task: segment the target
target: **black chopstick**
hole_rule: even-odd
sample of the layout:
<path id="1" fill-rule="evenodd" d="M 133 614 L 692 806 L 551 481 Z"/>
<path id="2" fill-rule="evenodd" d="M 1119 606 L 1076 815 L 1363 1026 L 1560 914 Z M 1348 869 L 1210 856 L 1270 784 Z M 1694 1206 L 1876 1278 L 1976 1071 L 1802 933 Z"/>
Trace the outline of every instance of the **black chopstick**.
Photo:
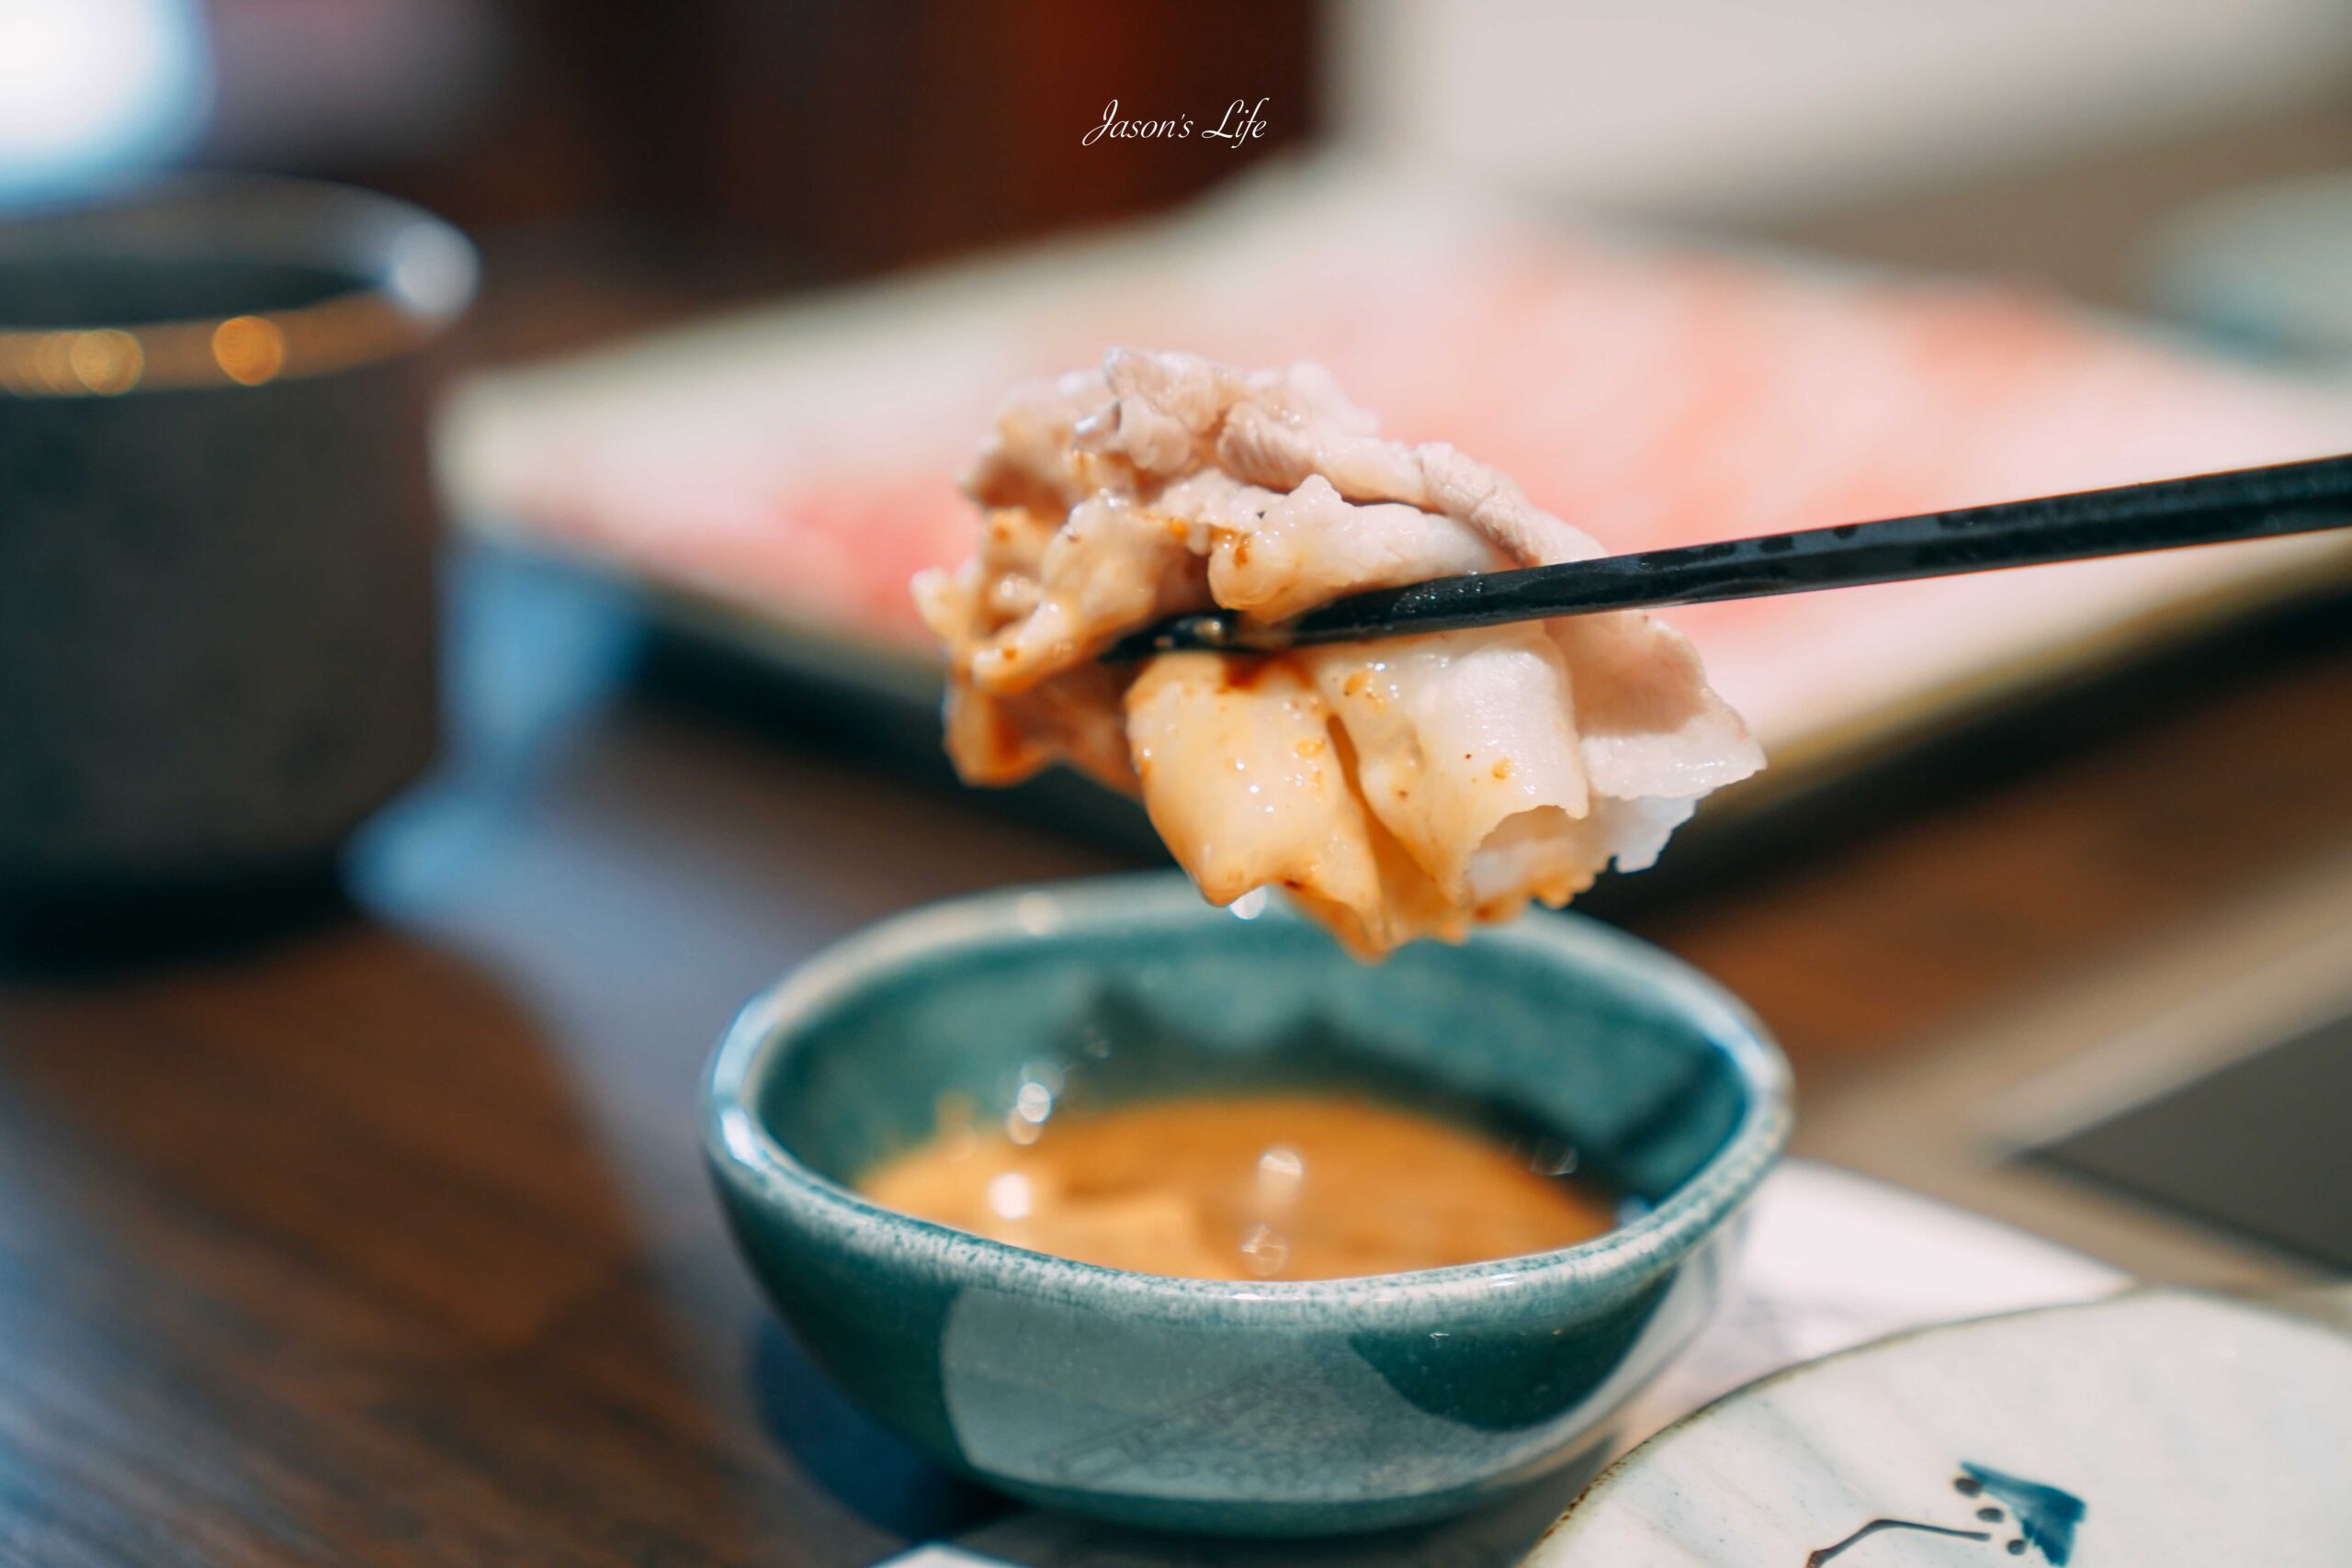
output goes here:
<path id="1" fill-rule="evenodd" d="M 1179 615 L 1124 635 L 1100 656 L 1121 663 L 1168 650 L 1270 652 L 1308 644 L 1374 639 L 1622 609 L 1665 607 L 2014 568 L 2352 526 L 2352 454 L 1951 511 L 1490 573 L 1448 577 L 1350 595 L 1283 623 L 1254 625 L 1229 612 Z"/>

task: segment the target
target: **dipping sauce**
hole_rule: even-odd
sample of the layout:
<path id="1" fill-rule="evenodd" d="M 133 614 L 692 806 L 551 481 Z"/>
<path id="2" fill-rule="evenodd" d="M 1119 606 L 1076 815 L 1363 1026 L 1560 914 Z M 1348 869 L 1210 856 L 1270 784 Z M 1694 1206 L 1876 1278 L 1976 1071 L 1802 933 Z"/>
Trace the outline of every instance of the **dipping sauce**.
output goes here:
<path id="1" fill-rule="evenodd" d="M 1524 1255 L 1586 1241 L 1615 1225 L 1614 1201 L 1604 1190 L 1559 1173 L 1566 1161 L 1556 1145 L 1532 1154 L 1466 1129 L 1356 1097 L 1283 1094 L 1169 1099 L 1053 1117 L 1020 1143 L 1002 1129 L 948 1123 L 931 1142 L 869 1170 L 857 1185 L 866 1196 L 891 1208 L 1016 1246 L 1100 1265 L 1157 1274 L 1222 1280 L 1314 1280 L 1417 1270 Z"/>

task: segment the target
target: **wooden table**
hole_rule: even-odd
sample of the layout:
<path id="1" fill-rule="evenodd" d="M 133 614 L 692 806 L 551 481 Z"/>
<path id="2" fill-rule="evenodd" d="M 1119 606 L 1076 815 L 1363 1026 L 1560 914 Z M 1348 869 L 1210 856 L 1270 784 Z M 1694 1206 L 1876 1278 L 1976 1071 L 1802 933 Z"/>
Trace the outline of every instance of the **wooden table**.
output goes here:
<path id="1" fill-rule="evenodd" d="M 696 1071 L 735 1004 L 782 969 L 860 923 L 923 900 L 1009 881 L 1114 870 L 1117 857 L 867 768 L 804 735 L 632 680 L 633 625 L 594 590 L 494 563 L 461 580 L 454 744 L 446 772 L 373 830 L 356 856 L 349 908 L 277 942 L 209 958 L 17 976 L 0 991 L 0 1564 L 864 1563 L 990 1504 L 944 1481 L 838 1404 L 774 1327 L 723 1236 L 697 1160 Z M 1804 865 L 1644 910 L 1636 923 L 1750 997 L 1809 1078 L 1858 1070 L 1927 1030 L 2256 886 L 2310 848 L 2352 839 L 2352 646 L 2324 629 L 2040 750 L 1935 812 L 1877 826 Z"/>

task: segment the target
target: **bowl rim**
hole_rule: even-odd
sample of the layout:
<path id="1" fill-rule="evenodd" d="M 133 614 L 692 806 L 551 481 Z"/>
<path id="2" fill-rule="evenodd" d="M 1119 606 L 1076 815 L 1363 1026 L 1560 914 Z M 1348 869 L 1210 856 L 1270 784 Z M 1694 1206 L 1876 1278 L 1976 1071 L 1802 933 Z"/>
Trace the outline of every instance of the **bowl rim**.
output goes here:
<path id="1" fill-rule="evenodd" d="M 945 1269 L 1066 1295 L 1114 1293 L 1175 1303 L 1285 1303 L 1296 1307 L 1492 1303 L 1503 1286 L 1585 1285 L 1645 1279 L 1687 1253 L 1744 1202 L 1783 1150 L 1792 1118 L 1791 1075 L 1785 1057 L 1754 1012 L 1710 977 L 1649 942 L 1580 914 L 1549 911 L 1479 931 L 1472 941 L 1510 944 L 1628 972 L 1661 989 L 1730 1063 L 1747 1098 L 1731 1133 L 1695 1171 L 1646 1213 L 1570 1247 L 1438 1269 L 1311 1280 L 1230 1281 L 1143 1273 L 1033 1251 L 890 1209 L 817 1172 L 787 1150 L 753 1111 L 767 1076 L 787 1054 L 791 1025 L 915 954 L 1000 939 L 1011 931 L 1046 940 L 1072 925 L 1237 917 L 1206 903 L 1182 872 L 1132 874 L 1022 885 L 941 900 L 887 918 L 820 951 L 747 1002 L 724 1032 L 703 1075 L 702 1129 L 705 1156 L 718 1179 L 819 1222 L 844 1241 L 910 1243 Z M 1266 915 L 1302 921 L 1306 917 L 1269 907 Z"/>

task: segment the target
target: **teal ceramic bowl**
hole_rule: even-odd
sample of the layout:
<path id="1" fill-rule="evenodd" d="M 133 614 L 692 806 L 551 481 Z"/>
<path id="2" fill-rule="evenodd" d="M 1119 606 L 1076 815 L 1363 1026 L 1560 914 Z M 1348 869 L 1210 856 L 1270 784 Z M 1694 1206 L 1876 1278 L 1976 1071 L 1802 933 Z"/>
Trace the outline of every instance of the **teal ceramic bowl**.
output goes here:
<path id="1" fill-rule="evenodd" d="M 813 960 L 748 1007 L 717 1049 L 706 1088 L 705 1145 L 729 1219 L 752 1267 L 810 1354 L 866 1410 L 953 1468 L 1027 1500 L 1150 1528 L 1246 1535 L 1331 1534 L 1405 1524 L 1465 1509 L 1597 1456 L 1621 1407 L 1690 1339 L 1724 1289 L 1740 1207 L 1782 1147 L 1790 1119 L 1786 1063 L 1743 1007 L 1700 975 L 1645 943 L 1583 919 L 1544 915 L 1483 932 L 1462 948 L 1420 943 L 1367 968 L 1279 906 L 1248 920 L 1205 905 L 1182 876 L 1142 876 L 1017 890 L 954 901 L 886 921 Z M 853 1190 L 861 1172 L 931 1135 L 944 1096 L 1003 1115 L 1027 1083 L 1105 1104 L 1170 1093 L 1322 1086 L 1502 1113 L 1559 1137 L 1635 1201 L 1623 1225 L 1582 1246 L 1479 1265 L 1328 1281 L 1229 1283 L 1118 1271 L 1016 1248 L 877 1207 Z"/>

